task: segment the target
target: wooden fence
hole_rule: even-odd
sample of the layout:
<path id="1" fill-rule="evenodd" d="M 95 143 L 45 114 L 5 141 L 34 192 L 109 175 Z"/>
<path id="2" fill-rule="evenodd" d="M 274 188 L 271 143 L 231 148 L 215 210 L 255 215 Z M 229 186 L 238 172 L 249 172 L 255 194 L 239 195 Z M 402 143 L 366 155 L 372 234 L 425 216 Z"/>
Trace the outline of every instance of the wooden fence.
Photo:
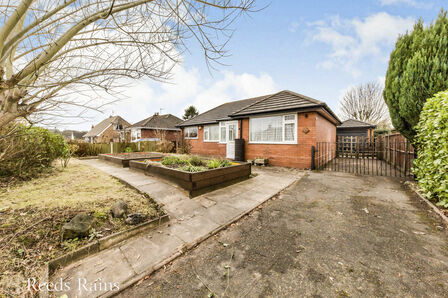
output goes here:
<path id="1" fill-rule="evenodd" d="M 325 170 L 347 172 L 359 174 L 407 177 L 412 176 L 412 161 L 414 158 L 414 148 L 404 137 L 399 134 L 392 134 L 373 138 L 357 137 L 339 137 L 336 142 L 319 142 L 312 150 L 313 164 L 312 168 Z"/>
<path id="2" fill-rule="evenodd" d="M 75 155 L 82 157 L 85 156 L 95 156 L 99 154 L 110 153 L 121 153 L 125 152 L 128 147 L 133 152 L 149 152 L 156 151 L 156 141 L 143 141 L 141 142 L 135 142 L 131 143 L 125 142 L 103 143 L 93 143 L 77 142 L 75 143 L 79 148 Z"/>

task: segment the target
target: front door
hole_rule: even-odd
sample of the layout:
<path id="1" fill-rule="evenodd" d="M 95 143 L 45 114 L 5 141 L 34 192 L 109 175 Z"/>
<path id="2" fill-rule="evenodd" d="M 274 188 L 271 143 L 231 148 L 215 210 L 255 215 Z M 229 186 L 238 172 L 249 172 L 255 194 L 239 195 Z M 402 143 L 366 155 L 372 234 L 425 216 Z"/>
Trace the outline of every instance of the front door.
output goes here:
<path id="1" fill-rule="evenodd" d="M 226 153 L 226 158 L 231 159 L 235 159 L 235 139 L 237 134 L 238 126 L 238 122 L 236 121 L 228 121 L 230 122 L 226 122 L 226 134 L 227 138 Z"/>

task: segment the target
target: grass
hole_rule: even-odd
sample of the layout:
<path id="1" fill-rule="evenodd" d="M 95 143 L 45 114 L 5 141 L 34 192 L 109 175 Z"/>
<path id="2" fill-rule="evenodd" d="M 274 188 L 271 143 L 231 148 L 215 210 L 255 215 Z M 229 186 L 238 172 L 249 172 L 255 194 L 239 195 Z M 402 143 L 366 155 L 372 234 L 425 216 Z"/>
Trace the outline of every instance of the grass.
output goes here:
<path id="1" fill-rule="evenodd" d="M 116 179 L 100 171 L 73 160 L 66 169 L 55 168 L 52 173 L 24 183 L 0 190 L 0 296 L 20 296 L 24 294 L 16 289 L 26 290 L 22 282 L 31 277 L 38 278 L 42 271 L 42 266 L 50 260 L 80 247 L 96 237 L 99 238 L 127 228 L 122 219 L 115 219 L 110 216 L 110 207 L 119 200 L 127 201 L 130 213 L 135 212 L 145 213 L 152 219 L 164 213 L 159 206 L 151 199 L 124 185 Z M 62 225 L 81 212 L 91 213 L 95 219 L 95 226 L 90 237 L 63 241 L 61 239 L 61 231 Z"/>

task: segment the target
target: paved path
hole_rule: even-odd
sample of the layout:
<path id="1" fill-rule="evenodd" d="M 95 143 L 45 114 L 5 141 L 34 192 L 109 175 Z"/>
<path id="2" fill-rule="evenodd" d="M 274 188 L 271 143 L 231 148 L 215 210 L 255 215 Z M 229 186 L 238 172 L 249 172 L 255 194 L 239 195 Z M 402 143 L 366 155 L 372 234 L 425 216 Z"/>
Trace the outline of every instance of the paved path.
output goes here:
<path id="1" fill-rule="evenodd" d="M 203 242 L 165 268 L 159 270 L 148 278 L 121 293 L 118 297 L 207 297 L 211 291 L 219 297 L 448 297 L 448 232 L 439 219 L 397 182 L 385 177 L 364 177 L 343 173 L 322 172 L 308 174 L 274 200 L 270 200 L 235 224 Z"/>
<path id="2" fill-rule="evenodd" d="M 248 180 L 191 199 L 180 189 L 159 179 L 147 176 L 142 173 L 97 160 L 84 160 L 83 163 L 99 169 L 126 182 L 149 195 L 164 207 L 171 218 L 170 222 L 151 232 L 131 239 L 121 244 L 79 261 L 70 265 L 54 274 L 51 281 L 57 281 L 61 278 L 66 283 L 71 284 L 70 291 L 66 292 L 69 297 L 94 297 L 102 295 L 106 296 L 114 292 L 99 290 L 99 288 L 110 287 L 109 283 L 116 283 L 121 290 L 169 262 L 180 255 L 186 250 L 194 246 L 258 206 L 303 176 L 304 172 L 290 169 L 278 168 L 253 169 L 259 175 Z"/>

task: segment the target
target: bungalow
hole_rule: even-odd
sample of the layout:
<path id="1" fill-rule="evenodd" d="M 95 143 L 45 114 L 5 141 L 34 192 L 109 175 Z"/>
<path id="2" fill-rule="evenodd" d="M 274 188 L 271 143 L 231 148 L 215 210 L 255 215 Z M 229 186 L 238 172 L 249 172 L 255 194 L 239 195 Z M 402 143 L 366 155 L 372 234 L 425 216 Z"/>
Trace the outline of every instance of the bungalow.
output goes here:
<path id="1" fill-rule="evenodd" d="M 158 115 L 160 113 L 155 113 L 154 115 L 138 122 L 132 125 L 127 129 L 131 131 L 131 142 L 146 141 L 159 141 L 162 137 L 169 141 L 176 142 L 181 131 L 182 130 L 175 126 L 179 124 L 183 121 L 181 119 L 171 114 Z"/>
<path id="2" fill-rule="evenodd" d="M 370 138 L 374 136 L 373 132 L 376 127 L 376 125 L 375 125 L 357 120 L 353 119 L 350 119 L 343 121 L 341 125 L 337 126 L 337 137 L 363 137 Z"/>
<path id="3" fill-rule="evenodd" d="M 91 130 L 82 136 L 86 142 L 95 143 L 99 143 L 120 142 L 125 140 L 125 128 L 131 124 L 119 116 L 110 116 L 91 128 Z"/>
<path id="4" fill-rule="evenodd" d="M 192 147 L 191 152 L 195 154 L 221 157 L 235 160 L 235 152 L 243 156 L 243 160 L 258 158 L 268 158 L 271 165 L 301 168 L 311 168 L 311 148 L 319 142 L 336 142 L 336 126 L 342 123 L 325 103 L 291 91 L 285 90 L 278 93 L 225 103 L 184 122 L 177 126 L 183 129 L 184 138 L 190 140 Z M 244 143 L 241 148 L 235 146 L 235 139 L 244 139 L 236 144 Z"/>

